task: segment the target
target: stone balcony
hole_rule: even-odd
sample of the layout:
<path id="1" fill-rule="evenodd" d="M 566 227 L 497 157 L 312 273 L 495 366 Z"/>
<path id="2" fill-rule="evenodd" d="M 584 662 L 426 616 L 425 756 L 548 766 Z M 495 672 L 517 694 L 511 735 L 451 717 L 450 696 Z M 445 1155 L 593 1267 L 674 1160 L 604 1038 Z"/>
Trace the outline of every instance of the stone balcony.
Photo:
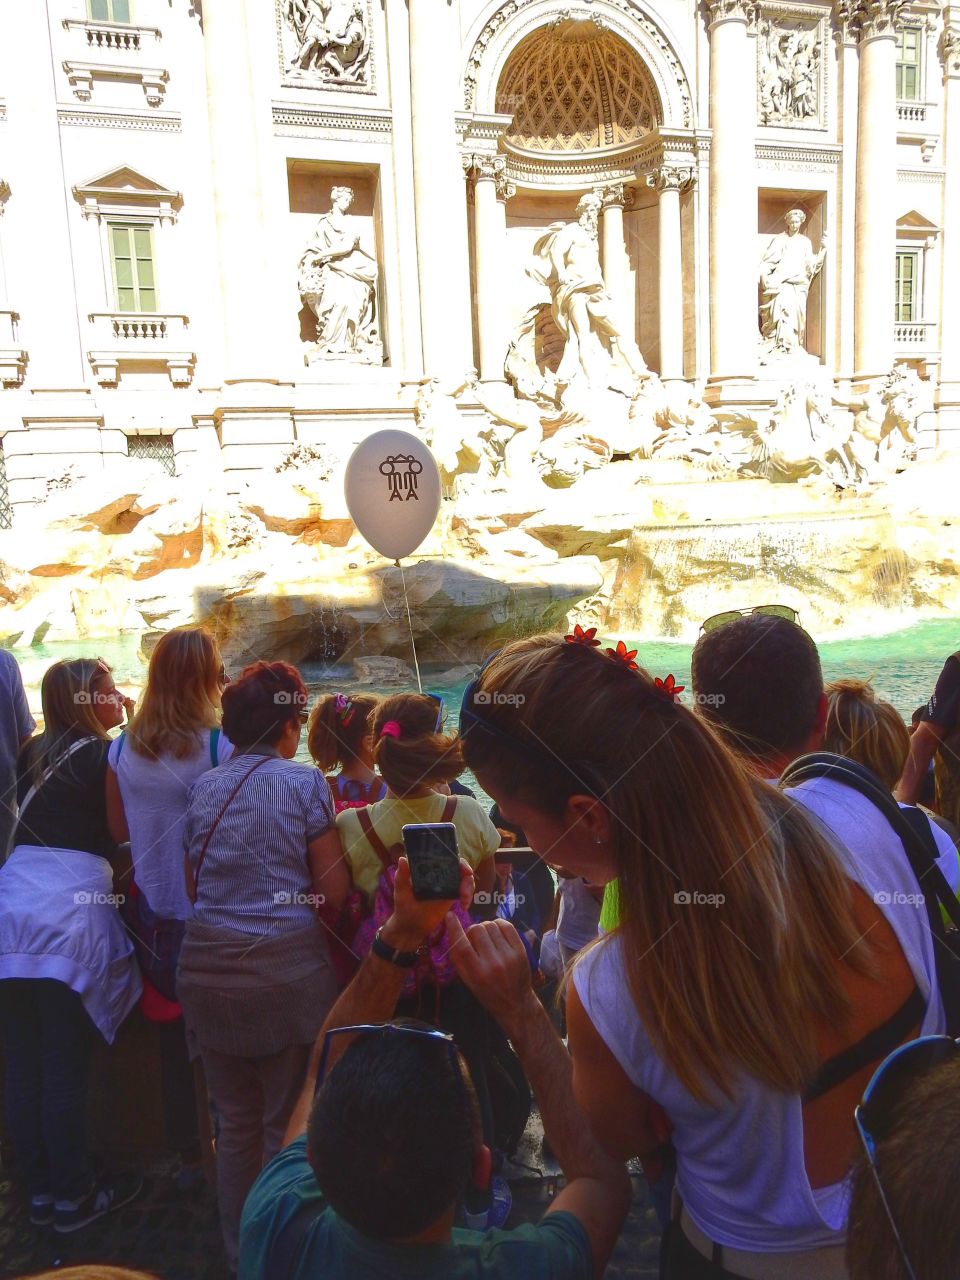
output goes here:
<path id="1" fill-rule="evenodd" d="M 916 101 L 897 101 L 897 113 L 898 121 L 915 126 L 926 124 L 932 104 Z"/>
<path id="2" fill-rule="evenodd" d="M 137 53 L 162 38 L 159 28 L 77 19 L 63 19 L 63 28 L 75 34 L 75 39 L 89 54 L 114 53 L 120 54 Z"/>
<path id="3" fill-rule="evenodd" d="M 83 103 L 92 99 L 94 80 L 128 80 L 140 83 L 148 106 L 155 107 L 162 103 L 170 75 L 166 69 L 118 62 L 111 63 L 91 62 L 84 59 L 68 59 L 63 61 L 63 68 L 75 97 Z"/>
<path id="4" fill-rule="evenodd" d="M 174 386 L 185 386 L 191 383 L 196 354 L 187 349 L 189 319 L 185 314 L 109 312 L 90 314 L 92 346 L 87 355 L 96 380 L 105 386 L 118 385 L 124 364 L 165 368 Z"/>
<path id="5" fill-rule="evenodd" d="M 935 350 L 937 343 L 937 324 L 932 322 L 915 321 L 917 322 L 895 322 L 895 345 L 897 349 L 915 349 L 925 351 Z"/>
<path id="6" fill-rule="evenodd" d="M 19 345 L 19 335 L 18 331 L 19 315 L 16 311 L 0 309 L 0 385 L 7 387 L 17 387 L 23 383 L 28 354 Z"/>

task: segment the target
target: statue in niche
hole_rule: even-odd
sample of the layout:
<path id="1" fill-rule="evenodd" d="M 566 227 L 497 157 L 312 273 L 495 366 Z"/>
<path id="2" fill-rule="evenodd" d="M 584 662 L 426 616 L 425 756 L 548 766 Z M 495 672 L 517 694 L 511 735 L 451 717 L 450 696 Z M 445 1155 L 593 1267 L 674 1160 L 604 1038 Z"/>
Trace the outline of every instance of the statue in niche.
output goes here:
<path id="1" fill-rule="evenodd" d="M 317 343 L 307 357 L 308 364 L 318 359 L 345 359 L 380 364 L 383 360 L 382 342 L 379 332 L 377 308 L 378 265 L 375 258 L 363 248 L 348 213 L 354 194 L 350 187 L 336 185 L 331 192 L 331 210 L 320 218 L 299 263 L 299 288 L 301 297 L 316 317 Z"/>
<path id="2" fill-rule="evenodd" d="M 826 252 L 826 235 L 821 236 L 821 250 L 814 255 L 811 240 L 800 232 L 807 217 L 801 209 L 792 209 L 785 216 L 785 231 L 773 237 L 762 257 L 760 265 L 760 328 L 764 347 L 768 356 L 794 355 L 805 351 L 807 299 L 811 282 L 822 267 Z"/>
<path id="3" fill-rule="evenodd" d="M 288 62 L 288 73 L 302 77 L 314 77 L 333 83 L 366 83 L 370 44 L 364 0 L 287 0 L 286 19 L 296 38 L 298 47 Z"/>
<path id="4" fill-rule="evenodd" d="M 505 373 L 520 395 L 548 403 L 563 404 L 566 388 L 596 392 L 611 390 L 633 397 L 649 372 L 635 342 L 622 332 L 600 266 L 598 230 L 601 196 L 588 192 L 577 204 L 577 222 L 553 224 L 534 245 L 534 257 L 526 273 L 539 287 L 537 300 L 527 309 L 506 357 Z M 551 305 L 553 320 L 565 342 L 552 385 L 537 368 L 534 353 L 537 318 L 546 301 Z"/>
<path id="5" fill-rule="evenodd" d="M 786 27 L 768 21 L 761 26 L 758 44 L 758 85 L 761 123 L 797 125 L 816 118 L 819 113 L 819 71 L 821 51 L 817 27 L 794 26 Z"/>

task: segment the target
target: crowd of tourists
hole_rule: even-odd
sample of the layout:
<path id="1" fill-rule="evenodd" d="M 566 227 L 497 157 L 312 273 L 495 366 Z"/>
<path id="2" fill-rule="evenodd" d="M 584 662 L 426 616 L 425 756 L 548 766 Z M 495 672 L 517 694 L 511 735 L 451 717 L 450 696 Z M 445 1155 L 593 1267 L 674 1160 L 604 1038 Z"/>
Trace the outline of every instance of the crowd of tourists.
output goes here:
<path id="1" fill-rule="evenodd" d="M 92 1159 L 85 1115 L 96 1041 L 112 1044 L 132 1011 L 158 1026 L 167 1130 L 188 1172 L 199 1164 L 208 1123 L 215 1134 L 217 1195 L 227 1263 L 244 1280 L 278 1277 L 602 1276 L 632 1203 L 628 1161 L 640 1160 L 662 1228 L 661 1277 L 763 1280 L 936 1280 L 960 1274 L 960 1218 L 951 1205 L 960 1163 L 960 860 L 960 654 L 953 655 L 910 727 L 866 680 L 824 684 L 817 648 L 790 610 L 772 606 L 721 614 L 705 623 L 693 653 L 691 691 L 645 671 L 624 644 L 604 648 L 592 628 L 517 640 L 490 657 L 467 688 L 456 718 L 433 693 L 309 695 L 299 671 L 285 662 L 255 662 L 229 681 L 215 639 L 201 627 L 175 629 L 157 641 L 138 703 L 124 696 L 103 660 L 59 661 L 43 675 L 38 733 L 12 655 L 0 650 L 0 846 L 0 1016 L 6 1101 L 3 1155 L 37 1226 L 72 1234 L 140 1194 L 137 1172 L 104 1172 Z M 539 1223 L 510 1226 L 509 1168 L 534 1103 L 564 1180 Z M 438 901 L 414 895 L 403 828 L 452 823 L 460 859 L 460 896 Z M 470 769 L 483 800 L 457 780 Z M 296 760 L 304 730 L 311 764 Z"/>

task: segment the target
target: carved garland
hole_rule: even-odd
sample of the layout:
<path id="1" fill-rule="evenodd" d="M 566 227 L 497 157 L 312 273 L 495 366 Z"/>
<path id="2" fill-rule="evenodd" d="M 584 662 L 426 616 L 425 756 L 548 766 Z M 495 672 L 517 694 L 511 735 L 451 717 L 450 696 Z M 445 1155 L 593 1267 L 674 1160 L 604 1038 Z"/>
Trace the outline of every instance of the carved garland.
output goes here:
<path id="1" fill-rule="evenodd" d="M 693 123 L 693 103 L 687 79 L 677 55 L 659 27 L 630 0 L 605 0 L 608 4 L 620 10 L 632 25 L 639 28 L 657 47 L 675 79 L 682 105 L 684 127 L 691 127 Z M 505 0 L 504 4 L 492 15 L 479 34 L 471 50 L 464 75 L 464 104 L 467 111 L 475 111 L 477 83 L 479 72 L 489 46 L 500 29 L 521 11 L 541 0 Z M 561 17 L 574 16 L 571 10 L 562 12 Z M 596 20 L 600 15 L 592 15 Z"/>

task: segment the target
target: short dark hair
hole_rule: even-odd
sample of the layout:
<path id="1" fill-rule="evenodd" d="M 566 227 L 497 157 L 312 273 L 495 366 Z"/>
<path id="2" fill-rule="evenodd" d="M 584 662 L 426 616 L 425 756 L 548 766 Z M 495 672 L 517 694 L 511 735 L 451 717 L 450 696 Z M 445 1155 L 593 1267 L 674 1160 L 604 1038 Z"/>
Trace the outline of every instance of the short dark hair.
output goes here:
<path id="1" fill-rule="evenodd" d="M 700 713 L 719 729 L 736 752 L 759 761 L 803 747 L 814 727 L 824 688 L 819 655 L 813 640 L 800 626 L 784 618 L 760 614 L 751 614 L 706 632 L 697 642 L 692 654 L 692 682 Z"/>
<path id="2" fill-rule="evenodd" d="M 222 696 L 222 726 L 224 734 L 236 748 L 247 749 L 260 745 L 271 746 L 278 742 L 289 720 L 298 718 L 307 701 L 307 690 L 297 669 L 288 663 L 259 661 L 244 668 L 239 677 L 225 687 Z"/>
<path id="3" fill-rule="evenodd" d="M 956 1214 L 955 1190 L 960 1174 L 960 1057 L 956 1057 L 920 1075 L 908 1088 L 890 1119 L 890 1132 L 877 1141 L 875 1157 L 883 1189 L 917 1280 L 939 1280 L 943 1277 L 960 1275 L 960 1216 Z M 862 1157 L 854 1171 L 847 1234 L 847 1265 L 851 1280 L 906 1280 L 907 1274 L 866 1158 Z"/>
<path id="4" fill-rule="evenodd" d="M 362 1234 L 375 1239 L 402 1240 L 423 1231 L 459 1200 L 471 1177 L 479 1117 L 476 1098 L 464 1061 L 439 1040 L 385 1033 L 358 1034 L 337 1062 L 316 1096 L 308 1126 L 308 1154 L 320 1187 L 335 1212 Z"/>

